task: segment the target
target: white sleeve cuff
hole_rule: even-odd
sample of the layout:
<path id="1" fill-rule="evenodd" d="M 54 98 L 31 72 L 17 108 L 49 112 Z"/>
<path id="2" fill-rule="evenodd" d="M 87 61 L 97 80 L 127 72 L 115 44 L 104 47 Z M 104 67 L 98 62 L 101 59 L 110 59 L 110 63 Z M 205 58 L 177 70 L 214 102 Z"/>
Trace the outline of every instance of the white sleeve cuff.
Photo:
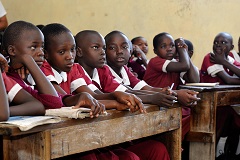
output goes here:
<path id="1" fill-rule="evenodd" d="M 223 66 L 218 64 L 215 64 L 207 68 L 207 70 L 208 74 L 212 76 L 212 77 L 216 77 L 216 74 L 221 71 L 225 71 L 224 70 Z"/>
<path id="2" fill-rule="evenodd" d="M 143 81 L 141 81 L 134 86 L 133 90 L 140 90 L 145 86 L 148 84 L 146 82 L 142 80 Z"/>
<path id="3" fill-rule="evenodd" d="M 168 65 L 171 61 L 170 60 L 166 60 L 163 65 L 162 70 L 163 72 L 167 73 L 167 70 L 166 69 Z"/>
<path id="4" fill-rule="evenodd" d="M 93 91 L 95 91 L 99 89 L 93 84 L 89 84 L 88 87 Z"/>
<path id="5" fill-rule="evenodd" d="M 15 84 L 8 93 L 8 96 L 9 102 L 13 102 L 12 101 L 16 95 L 22 88 L 19 84 Z"/>
<path id="6" fill-rule="evenodd" d="M 71 93 L 77 89 L 78 88 L 84 85 L 87 85 L 84 79 L 83 78 L 79 78 L 71 82 L 71 88 L 70 86 L 71 90 Z"/>
<path id="7" fill-rule="evenodd" d="M 122 91 L 123 92 L 127 90 L 127 89 L 124 85 L 120 84 L 115 90 L 116 91 Z"/>

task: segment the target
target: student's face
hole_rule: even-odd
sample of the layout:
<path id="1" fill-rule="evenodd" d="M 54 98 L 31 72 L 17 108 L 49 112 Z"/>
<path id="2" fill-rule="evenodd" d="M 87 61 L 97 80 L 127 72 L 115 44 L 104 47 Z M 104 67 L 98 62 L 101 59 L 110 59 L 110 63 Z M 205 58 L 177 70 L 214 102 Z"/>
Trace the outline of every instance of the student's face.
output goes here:
<path id="1" fill-rule="evenodd" d="M 217 35 L 214 40 L 213 45 L 213 50 L 215 54 L 223 54 L 228 55 L 230 50 L 233 48 L 232 41 L 230 35 L 224 33 L 220 33 L 222 34 Z"/>
<path id="2" fill-rule="evenodd" d="M 159 38 L 161 39 L 158 40 L 158 44 L 156 50 L 154 47 L 154 53 L 155 53 L 160 57 L 164 59 L 171 60 L 176 56 L 176 50 L 174 40 L 172 36 L 170 35 L 165 35 Z"/>
<path id="3" fill-rule="evenodd" d="M 82 43 L 81 46 L 82 47 L 77 47 L 77 54 L 81 53 L 82 55 L 81 59 L 81 63 L 92 68 L 92 69 L 97 68 L 101 68 L 106 63 L 105 46 L 105 42 L 103 38 L 100 34 L 96 34 L 93 33 L 89 34 L 85 37 L 84 38 L 82 42 L 79 42 L 79 44 Z"/>
<path id="4" fill-rule="evenodd" d="M 128 61 L 130 57 L 130 53 L 129 42 L 128 38 L 126 36 L 119 33 L 114 33 L 116 34 L 113 34 L 107 43 L 106 49 L 107 61 L 108 65 L 112 66 L 110 67 L 120 68 L 126 64 L 127 64 Z"/>
<path id="5" fill-rule="evenodd" d="M 32 56 L 35 61 L 39 67 L 41 66 L 44 60 L 44 54 L 43 50 L 44 44 L 44 39 L 43 35 L 40 31 L 36 29 L 37 30 L 27 30 L 22 33 L 20 41 L 16 43 L 15 48 L 15 61 L 21 63 L 21 58 L 22 60 L 23 55 L 27 54 Z M 22 67 L 20 66 L 12 66 L 15 68 Z"/>
<path id="6" fill-rule="evenodd" d="M 59 72 L 63 71 L 65 72 L 69 72 L 71 69 L 73 65 L 76 54 L 75 43 L 73 35 L 69 32 L 65 32 L 61 34 L 50 38 L 48 46 L 48 50 L 46 50 L 45 55 L 46 58 L 49 63 L 53 68 Z"/>
<path id="7" fill-rule="evenodd" d="M 139 46 L 139 47 L 146 55 L 148 52 L 148 44 L 146 39 L 144 38 L 137 38 L 139 39 L 135 40 L 134 44 Z"/>

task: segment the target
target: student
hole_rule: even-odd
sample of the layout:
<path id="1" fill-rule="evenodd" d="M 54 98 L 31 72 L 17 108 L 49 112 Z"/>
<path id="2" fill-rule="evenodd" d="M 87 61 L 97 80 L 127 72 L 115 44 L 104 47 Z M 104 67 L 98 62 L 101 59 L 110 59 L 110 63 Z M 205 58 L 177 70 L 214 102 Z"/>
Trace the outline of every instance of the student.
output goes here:
<path id="1" fill-rule="evenodd" d="M 0 103 L 0 110 L 1 108 L 0 117 L 0 121 L 4 121 L 8 120 L 9 116 L 25 116 L 44 115 L 45 113 L 44 106 L 24 90 L 23 91 L 22 87 L 9 77 L 6 74 L 3 69 L 0 69 L 0 96 L 1 94 Z M 1 68 L 6 68 L 2 66 L 7 64 L 7 62 L 1 54 L 0 53 Z"/>
<path id="2" fill-rule="evenodd" d="M 34 25 L 30 23 L 23 21 L 16 21 L 8 26 L 4 33 L 3 38 L 3 46 L 10 58 L 10 68 L 7 74 L 23 87 L 24 89 L 41 102 L 42 102 L 46 109 L 59 108 L 63 106 L 63 101 L 66 106 L 76 106 L 74 107 L 87 106 L 93 109 L 90 113 L 91 118 L 96 115 L 102 111 L 102 104 L 100 104 L 87 93 L 83 93 L 77 97 L 73 97 L 69 95 L 59 95 L 51 84 L 42 72 L 39 67 L 43 64 L 44 58 L 43 48 L 44 40 L 42 32 Z M 35 87 L 36 89 L 30 88 Z"/>
<path id="3" fill-rule="evenodd" d="M 218 82 L 223 85 L 224 84 L 231 84 L 240 85 L 240 63 L 233 59 L 229 54 L 233 47 L 233 40 L 231 34 L 224 32 L 220 32 L 222 33 L 217 34 L 213 42 L 213 53 L 209 53 L 204 57 L 203 62 L 201 68 L 201 82 Z M 218 143 L 220 137 L 225 137 L 229 135 L 228 140 L 233 142 L 230 146 L 235 143 L 239 136 L 240 118 L 238 114 L 234 111 L 232 107 L 217 107 L 217 114 L 216 127 L 217 133 L 216 137 Z M 235 154 L 237 147 L 237 143 L 234 149 L 230 150 L 231 154 Z M 234 137 L 233 140 L 231 140 L 231 137 Z"/>
<path id="4" fill-rule="evenodd" d="M 78 62 L 82 65 L 81 70 L 85 71 L 90 80 L 95 81 L 100 81 L 101 87 L 102 87 L 106 86 L 107 85 L 102 83 L 106 82 L 110 85 L 115 83 L 112 76 L 110 76 L 110 73 L 108 69 L 104 64 L 105 64 L 105 42 L 102 36 L 102 35 L 95 31 L 91 30 L 85 30 L 80 32 L 75 36 L 75 37 L 77 48 L 77 54 L 76 58 Z M 163 144 L 160 143 L 153 140 L 149 140 L 138 143 L 132 143 L 135 145 L 128 145 L 127 149 L 133 152 L 138 155 L 141 159 L 168 159 L 168 155 L 165 148 Z M 104 74 L 98 74 L 96 67 L 97 68 L 104 68 Z M 148 146 L 147 149 L 143 146 Z M 94 75 L 98 75 L 99 76 L 94 76 Z M 109 79 L 106 81 L 104 80 Z"/>
<path id="5" fill-rule="evenodd" d="M 44 59 L 44 55 L 43 50 L 44 40 L 43 36 L 41 32 L 37 27 L 30 23 L 23 21 L 16 21 L 9 25 L 5 31 L 3 37 L 3 45 L 6 52 L 10 58 L 10 68 L 7 74 L 17 82 L 27 91 L 31 94 L 37 99 L 43 103 L 46 108 L 58 108 L 62 107 L 62 102 L 60 98 L 55 90 L 51 84 L 46 78 L 39 68 L 42 64 Z M 34 82 L 30 81 L 35 84 L 35 85 L 38 90 L 35 90 L 30 87 L 31 85 L 29 81 L 33 76 Z"/>
<path id="6" fill-rule="evenodd" d="M 53 85 L 59 93 L 66 94 L 86 92 L 90 93 L 95 98 L 102 101 L 107 109 L 114 104 L 124 105 L 129 108 L 132 112 L 139 111 L 143 113 L 145 110 L 141 101 L 141 100 L 134 95 L 125 93 L 120 91 L 111 93 L 101 94 L 94 93 L 87 85 L 83 77 L 79 72 L 75 63 L 74 65 L 74 59 L 76 54 L 75 43 L 72 33 L 64 26 L 60 24 L 55 23 L 49 24 L 44 27 L 42 31 L 43 31 L 45 38 L 45 56 L 47 61 L 45 61 L 42 67 L 43 72 L 46 74 L 47 78 L 51 81 Z M 113 100 L 115 101 L 108 101 Z"/>
<path id="7" fill-rule="evenodd" d="M 154 53 L 158 55 L 157 56 L 151 59 L 148 65 L 149 65 L 146 71 L 144 78 L 145 81 L 149 84 L 156 87 L 168 86 L 172 84 L 170 83 L 175 83 L 175 90 L 181 84 L 180 77 L 180 73 L 182 72 L 186 72 L 186 73 L 183 78 L 187 82 L 193 83 L 194 82 L 199 82 L 200 79 L 198 70 L 194 67 L 193 66 L 189 57 L 186 49 L 187 47 L 182 38 L 175 41 L 179 44 L 176 47 L 172 36 L 168 33 L 164 32 L 155 36 L 153 40 L 154 49 Z M 174 58 L 177 52 L 179 55 L 179 60 L 174 59 Z"/>
<path id="8" fill-rule="evenodd" d="M 78 70 L 84 70 L 83 73 L 87 75 L 88 79 L 91 79 L 93 84 L 99 88 L 103 92 L 107 91 L 112 92 L 118 90 L 119 86 L 124 85 L 118 81 L 114 79 L 116 77 L 113 77 L 109 67 L 105 63 L 105 52 L 104 50 L 105 46 L 105 42 L 102 36 L 98 32 L 90 30 L 80 31 L 75 37 L 77 46 L 77 54 L 76 59 L 82 67 Z M 173 100 L 177 100 L 174 96 L 165 94 L 163 89 L 155 89 L 149 86 L 144 82 L 139 80 L 134 76 L 135 80 L 134 84 L 137 84 L 136 87 L 132 87 L 135 89 L 142 88 L 149 88 L 149 92 L 139 91 L 135 92 L 127 86 L 124 91 L 138 94 L 137 96 L 141 98 L 144 103 L 148 103 L 155 104 L 162 106 L 173 106 Z"/>
<path id="9" fill-rule="evenodd" d="M 240 68 L 240 63 L 236 61 L 231 57 L 228 55 L 231 49 L 232 50 L 233 49 L 232 38 L 230 34 L 223 32 L 217 35 L 214 40 L 213 47 L 213 53 L 210 53 L 205 56 L 201 67 L 201 81 L 204 82 L 218 82 L 221 84 L 240 84 L 240 73 L 239 66 Z"/>
<path id="10" fill-rule="evenodd" d="M 148 62 L 146 55 L 148 52 L 148 45 L 147 41 L 144 37 L 138 36 L 140 37 L 136 37 L 131 40 L 132 46 L 132 53 L 128 63 L 127 66 L 132 69 L 133 73 L 136 73 L 136 75 L 138 78 L 138 79 L 142 80 L 145 73 L 145 72 Z"/>

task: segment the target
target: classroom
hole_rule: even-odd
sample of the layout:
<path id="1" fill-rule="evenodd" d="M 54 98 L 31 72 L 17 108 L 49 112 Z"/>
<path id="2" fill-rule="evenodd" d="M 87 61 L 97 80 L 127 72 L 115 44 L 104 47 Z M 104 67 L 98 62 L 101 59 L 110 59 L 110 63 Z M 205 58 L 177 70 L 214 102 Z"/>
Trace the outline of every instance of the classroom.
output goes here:
<path id="1" fill-rule="evenodd" d="M 122 1 L 116 0 L 92 0 L 88 1 L 82 0 L 45 0 L 41 1 L 35 0 L 1 0 L 6 11 L 7 20 L 9 25 L 17 21 L 25 21 L 35 25 L 43 25 L 54 24 L 41 31 L 45 41 L 51 38 L 47 32 L 54 27 L 58 27 L 67 32 L 69 30 L 76 44 L 76 55 L 75 62 L 79 63 L 78 70 L 83 70 L 78 74 L 87 73 L 78 88 L 71 81 L 71 87 L 66 90 L 60 84 L 56 86 L 52 78 L 57 70 L 47 70 L 51 64 L 60 65 L 50 60 L 48 65 L 41 61 L 41 70 L 37 70 L 34 61 L 29 62 L 30 56 L 22 60 L 26 68 L 34 66 L 29 72 L 35 71 L 44 73 L 39 77 L 47 75 L 37 88 L 43 87 L 48 88 L 40 91 L 47 97 L 40 96 L 42 105 L 32 99 L 31 103 L 42 108 L 38 110 L 44 112 L 43 106 L 48 109 L 52 109 L 56 106 L 75 106 L 76 96 L 86 100 L 81 103 L 77 100 L 77 105 L 93 103 L 97 106 L 94 111 L 89 113 L 91 118 L 84 118 L 81 122 L 65 119 L 63 122 L 44 126 L 38 126 L 24 133 L 11 126 L 1 126 L 2 146 L 1 156 L 5 159 L 18 158 L 22 156 L 11 156 L 11 154 L 18 154 L 31 159 L 63 159 L 79 152 L 82 158 L 89 159 L 88 154 L 92 150 L 95 155 L 97 149 L 106 148 L 110 146 L 119 147 L 117 144 L 144 138 L 144 143 L 154 140 L 153 145 L 163 145 L 169 155 L 161 159 L 174 159 L 191 160 L 212 159 L 221 160 L 221 154 L 223 159 L 234 160 L 240 158 L 240 147 L 239 134 L 225 131 L 239 129 L 240 123 L 239 110 L 237 106 L 240 102 L 236 97 L 240 97 L 240 63 L 237 58 L 231 55 L 239 52 L 240 23 L 237 19 L 240 5 L 239 0 L 220 1 L 206 0 L 172 0 L 168 1 L 158 0 L 145 1 L 141 0 L 137 1 L 129 0 Z M 144 69 L 145 76 L 140 79 L 140 73 L 135 72 L 131 66 L 125 70 L 133 73 L 139 79 L 138 84 L 134 86 L 124 82 L 122 69 L 110 69 L 116 67 L 113 63 L 118 63 L 116 59 L 108 60 L 109 55 L 115 50 L 112 42 L 115 36 L 129 41 L 138 36 L 144 37 L 148 44 L 148 53 L 139 59 L 146 61 L 141 64 Z M 167 63 L 160 61 L 150 61 L 161 54 L 155 42 L 160 42 L 160 36 L 175 40 L 177 51 L 180 55 L 177 61 L 179 66 L 176 72 L 183 73 L 182 77 L 176 82 L 174 78 L 158 80 L 163 84 L 158 84 L 153 72 L 147 71 L 152 65 L 148 64 L 158 63 L 163 66 L 160 76 L 174 70 L 178 67 L 171 67 L 172 60 Z M 99 79 L 109 73 L 111 82 L 104 84 L 94 80 L 95 70 L 90 70 L 83 53 L 86 49 L 80 42 L 94 36 L 99 38 L 99 47 L 107 53 L 105 58 L 102 54 L 100 59 L 107 59 L 109 68 L 98 69 Z M 131 114 L 111 111 L 105 118 L 100 115 L 106 110 L 127 107 L 118 105 L 125 98 L 132 102 L 136 107 L 131 106 L 129 110 L 138 113 Z M 234 148 L 234 157 L 221 153 L 225 151 L 221 142 L 226 140 L 227 136 L 234 136 L 229 145 Z M 224 67 L 210 73 L 209 68 L 203 68 L 202 64 L 209 52 L 209 60 L 216 65 L 223 65 Z M 18 153 L 22 146 L 17 143 L 29 143 L 33 140 L 38 141 L 36 145 L 37 149 L 25 148 L 31 154 Z M 122 124 L 122 130 L 117 127 L 107 127 L 103 129 L 96 126 L 104 126 L 105 121 L 112 124 L 124 123 L 133 127 L 131 134 Z M 194 53 L 192 57 L 186 57 L 186 52 L 181 50 L 187 49 L 184 40 L 190 40 L 194 47 Z M 91 139 L 85 142 L 93 145 L 79 145 L 73 141 L 78 141 L 85 133 L 93 131 L 86 139 Z M 226 40 L 228 53 L 225 58 L 214 53 L 220 52 L 220 46 L 225 45 L 222 39 Z M 81 133 L 74 140 L 63 143 L 64 139 L 77 133 L 72 130 L 77 130 Z M 140 48 L 136 44 L 132 43 L 129 47 L 129 53 L 136 51 Z M 102 138 L 108 134 L 105 130 L 116 129 L 110 134 L 117 134 L 109 137 L 109 140 Z M 44 44 L 44 51 L 49 52 L 47 56 L 51 58 L 50 51 L 52 50 L 48 44 Z M 143 117 L 145 110 L 142 104 L 147 105 L 147 116 Z M 123 136 L 125 132 L 127 139 L 116 138 L 115 136 Z M 188 61 L 188 69 L 184 70 L 183 64 Z M 68 69 L 62 71 L 70 74 L 75 71 Z M 217 118 L 219 114 L 224 114 L 226 119 Z M 226 124 L 222 125 L 224 121 L 234 124 L 230 127 Z M 50 104 L 49 98 L 54 98 L 55 104 Z M 141 133 L 136 132 L 140 127 L 145 127 Z M 123 152 L 123 157 L 118 159 L 125 159 L 128 154 Z M 157 125 L 156 129 L 151 127 L 147 123 Z M 229 56 L 232 60 L 231 65 L 227 63 Z M 72 62 L 67 65 L 77 69 Z M 43 54 L 40 59 L 34 58 L 35 62 L 42 60 Z M 157 96 L 164 99 L 164 101 L 156 100 Z M 1 75 L 6 84 L 5 73 Z M 153 106 L 162 106 L 157 111 Z M 16 57 L 8 53 L 11 60 Z M 144 124 L 136 123 L 136 121 L 144 121 Z M 4 147 L 8 148 L 12 152 L 7 152 Z M 164 95 L 158 88 L 164 89 Z M 111 107 L 113 103 L 117 104 L 115 108 Z M 36 76 L 32 75 L 37 85 Z M 167 124 L 159 125 L 159 121 Z M 170 149 L 173 145 L 177 150 Z M 14 63 L 9 67 L 14 69 Z M 169 89 L 175 92 L 167 93 Z M 36 151 L 42 145 L 43 149 Z M 5 51 L 8 44 L 6 39 Z M 157 119 L 151 120 L 152 115 Z M 106 44 L 102 46 L 102 39 Z M 187 83 L 194 83 L 187 87 Z M 116 97 L 125 97 L 120 100 Z M 119 46 L 123 51 L 125 47 Z M 136 144 L 141 147 L 141 142 Z M 16 142 L 10 142 L 13 138 Z M 172 142 L 166 142 L 167 138 Z M 12 74 L 6 76 L 11 78 Z M 213 74 L 212 79 L 208 77 Z M 134 90 L 129 90 L 129 86 Z M 164 87 L 168 87 L 165 92 Z M 62 141 L 62 145 L 57 141 Z M 171 121 L 167 122 L 168 117 Z M 111 94 L 107 93 L 111 90 Z"/>

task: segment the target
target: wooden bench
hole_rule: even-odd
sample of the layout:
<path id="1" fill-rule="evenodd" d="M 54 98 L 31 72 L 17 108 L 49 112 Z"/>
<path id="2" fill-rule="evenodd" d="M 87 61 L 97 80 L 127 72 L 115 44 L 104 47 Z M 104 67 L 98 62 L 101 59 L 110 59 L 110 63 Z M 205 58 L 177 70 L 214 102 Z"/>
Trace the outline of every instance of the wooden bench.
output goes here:
<path id="1" fill-rule="evenodd" d="M 20 160 L 18 159 L 27 160 L 36 159 L 47 160 L 61 157 L 73 154 L 87 151 L 128 141 L 162 133 L 161 134 L 162 139 L 168 150 L 172 160 L 181 160 L 181 108 L 178 107 L 169 109 L 163 109 L 159 110 L 159 107 L 152 105 L 146 106 L 148 113 L 144 114 L 137 113 L 133 114 L 128 111 L 108 111 L 109 115 L 91 119 L 89 118 L 81 119 L 65 119 L 61 122 L 56 124 L 49 124 L 35 127 L 28 131 L 22 132 L 16 127 L 12 125 L 0 124 L 0 132 L 2 143 L 2 155 L 4 160 Z"/>
<path id="2" fill-rule="evenodd" d="M 202 99 L 192 110 L 191 114 L 190 131 L 187 135 L 186 139 L 190 141 L 189 160 L 215 160 L 216 134 L 216 110 L 218 106 L 227 106 L 236 104 L 240 104 L 240 85 L 221 85 L 213 87 L 205 87 L 185 86 L 183 85 L 179 88 L 185 89 L 189 89 L 194 90 L 200 92 L 198 96 Z"/>

